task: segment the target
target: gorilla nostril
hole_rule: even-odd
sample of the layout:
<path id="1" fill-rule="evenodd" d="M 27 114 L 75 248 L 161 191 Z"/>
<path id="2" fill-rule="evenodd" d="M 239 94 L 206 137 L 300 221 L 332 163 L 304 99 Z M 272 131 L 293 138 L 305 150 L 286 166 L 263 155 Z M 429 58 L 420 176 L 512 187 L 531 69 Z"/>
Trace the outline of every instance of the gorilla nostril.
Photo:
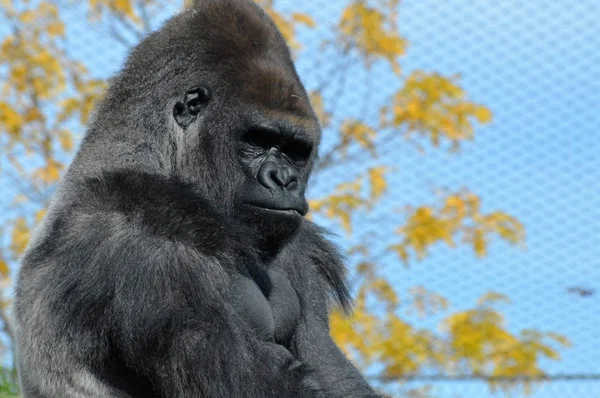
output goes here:
<path id="1" fill-rule="evenodd" d="M 279 171 L 280 170 L 273 169 L 275 170 L 270 170 L 268 176 L 269 174 L 270 179 L 275 182 L 278 186 L 285 186 L 285 177 L 283 177 Z"/>
<path id="2" fill-rule="evenodd" d="M 283 167 L 278 170 L 276 183 L 277 181 L 278 185 L 291 191 L 295 189 L 299 182 L 299 179 L 297 174 L 294 170 L 289 167 Z"/>
<path id="3" fill-rule="evenodd" d="M 279 166 L 274 162 L 267 162 L 261 167 L 258 173 L 257 178 L 260 184 L 266 188 L 270 190 L 276 189 L 280 185 L 277 175 Z"/>
<path id="4" fill-rule="evenodd" d="M 279 170 L 279 179 L 282 187 L 286 187 L 290 181 L 291 174 L 289 168 L 285 167 L 284 167 Z"/>
<path id="5" fill-rule="evenodd" d="M 285 185 L 285 187 L 288 191 L 293 192 L 299 189 L 300 187 L 300 182 L 298 178 L 294 177 Z"/>
<path id="6" fill-rule="evenodd" d="M 270 190 L 279 189 L 284 189 L 290 191 L 296 191 L 301 185 L 299 176 L 295 170 L 287 166 L 282 166 L 275 162 L 266 162 L 260 169 L 257 176 L 259 183 Z"/>

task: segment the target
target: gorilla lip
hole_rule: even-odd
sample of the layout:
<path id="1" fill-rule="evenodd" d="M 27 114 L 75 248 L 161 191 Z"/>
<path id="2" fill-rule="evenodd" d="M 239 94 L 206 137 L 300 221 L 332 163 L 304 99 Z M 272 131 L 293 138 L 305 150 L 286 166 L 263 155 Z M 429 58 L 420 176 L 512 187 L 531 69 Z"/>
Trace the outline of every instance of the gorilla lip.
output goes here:
<path id="1" fill-rule="evenodd" d="M 280 215 L 284 215 L 299 216 L 301 217 L 305 214 L 302 214 L 299 210 L 288 208 L 290 209 L 284 209 L 270 208 L 254 205 L 255 204 L 246 203 L 246 205 L 260 210 L 263 211 Z"/>

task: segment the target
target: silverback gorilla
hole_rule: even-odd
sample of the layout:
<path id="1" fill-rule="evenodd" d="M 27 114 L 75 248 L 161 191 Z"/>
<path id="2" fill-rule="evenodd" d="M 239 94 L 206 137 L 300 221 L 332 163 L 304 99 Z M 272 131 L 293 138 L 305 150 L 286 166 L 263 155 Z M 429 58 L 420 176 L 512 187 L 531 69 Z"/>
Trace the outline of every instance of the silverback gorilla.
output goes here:
<path id="1" fill-rule="evenodd" d="M 190 8 L 172 19 L 134 49 L 120 74 L 113 79 L 44 220 L 23 259 L 16 290 L 17 353 L 22 389 L 26 398 L 153 397 L 171 398 L 226 397 L 378 397 L 330 338 L 328 320 L 329 297 L 349 308 L 344 266 L 334 247 L 325 239 L 321 230 L 303 217 L 309 209 L 304 194 L 320 138 L 320 128 L 281 34 L 263 11 L 250 0 L 199 0 Z"/>

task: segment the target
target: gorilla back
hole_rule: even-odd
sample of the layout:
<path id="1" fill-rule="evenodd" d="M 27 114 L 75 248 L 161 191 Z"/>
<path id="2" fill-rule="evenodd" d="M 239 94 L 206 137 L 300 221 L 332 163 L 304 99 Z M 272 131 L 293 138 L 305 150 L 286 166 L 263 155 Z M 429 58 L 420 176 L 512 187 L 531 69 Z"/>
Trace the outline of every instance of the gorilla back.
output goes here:
<path id="1" fill-rule="evenodd" d="M 119 75 L 113 79 L 46 216 L 23 259 L 16 290 L 17 355 L 24 398 L 45 397 L 372 397 L 377 396 L 330 338 L 328 319 L 329 297 L 349 308 L 343 261 L 318 227 L 303 219 L 309 209 L 304 194 L 320 140 L 320 128 L 281 34 L 263 11 L 250 0 L 200 0 L 136 46 Z"/>

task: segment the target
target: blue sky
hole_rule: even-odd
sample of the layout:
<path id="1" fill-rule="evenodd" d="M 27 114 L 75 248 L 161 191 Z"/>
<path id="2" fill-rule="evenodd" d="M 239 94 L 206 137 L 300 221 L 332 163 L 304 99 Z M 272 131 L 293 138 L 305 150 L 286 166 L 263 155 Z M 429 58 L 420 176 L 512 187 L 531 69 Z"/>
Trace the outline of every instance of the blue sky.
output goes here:
<path id="1" fill-rule="evenodd" d="M 405 0 L 400 7 L 399 28 L 411 44 L 401 64 L 406 73 L 416 69 L 461 75 L 461 83 L 472 99 L 491 108 L 495 116 L 493 124 L 478 129 L 476 141 L 465 145 L 459 156 L 429 149 L 424 157 L 408 145 L 394 145 L 380 161 L 396 167 L 390 182 L 391 189 L 374 216 L 365 218 L 356 230 L 372 231 L 376 229 L 393 230 L 399 220 L 394 210 L 408 204 L 416 205 L 433 202 L 432 189 L 445 188 L 453 192 L 465 186 L 482 197 L 485 211 L 504 210 L 518 217 L 526 225 L 528 237 L 525 250 L 516 249 L 501 242 L 494 243 L 487 258 L 478 261 L 468 249 L 435 248 L 426 260 L 405 269 L 391 257 L 384 257 L 380 264 L 399 291 L 421 284 L 448 297 L 456 308 L 467 308 L 484 292 L 494 290 L 506 293 L 514 304 L 501 307 L 512 330 L 532 328 L 563 333 L 572 340 L 574 347 L 564 351 L 562 362 L 544 364 L 547 372 L 553 374 L 600 373 L 600 315 L 600 294 L 585 299 L 565 292 L 571 285 L 600 290 L 600 228 L 596 220 L 600 214 L 600 156 L 600 23 L 600 2 L 590 0 L 574 2 L 511 1 Z M 600 396 L 600 383 L 570 382 L 541 386 L 533 397 Z M 373 95 L 386 95 L 397 87 L 387 68 L 373 68 L 366 77 Z M 447 383 L 434 391 L 440 397 L 484 397 L 489 394 L 484 386 Z M 300 72 L 309 82 L 316 72 L 301 57 Z M 352 90 L 339 108 L 351 113 L 356 111 Z M 338 229 L 341 243 L 359 242 L 363 235 L 348 238 Z M 330 12 L 305 2 L 304 6 L 310 14 Z M 359 75 L 348 87 L 360 87 L 364 77 Z M 372 219 L 389 219 L 389 225 L 371 224 Z"/>
<path id="2" fill-rule="evenodd" d="M 597 219 L 600 214 L 600 158 L 597 154 L 600 145 L 600 2 L 594 1 L 451 1 L 411 0 L 402 2 L 399 25 L 411 44 L 403 66 L 407 69 L 418 68 L 462 75 L 462 83 L 474 100 L 484 103 L 495 112 L 494 124 L 481 129 L 474 144 L 465 146 L 460 156 L 452 157 L 439 152 L 423 157 L 402 153 L 394 198 L 416 203 L 424 199 L 423 181 L 452 189 L 467 186 L 482 197 L 487 210 L 503 209 L 517 216 L 526 225 L 528 236 L 526 251 L 516 250 L 500 243 L 493 245 L 487 258 L 478 262 L 467 251 L 438 248 L 426 261 L 406 271 L 400 270 L 393 276 L 398 287 L 419 283 L 443 293 L 459 306 L 472 302 L 482 292 L 492 289 L 507 293 L 515 304 L 505 309 L 510 328 L 534 328 L 559 331 L 572 339 L 575 347 L 565 352 L 563 362 L 545 366 L 550 373 L 600 373 L 599 295 L 584 299 L 564 293 L 567 287 L 577 285 L 600 290 L 600 268 L 598 262 L 600 235 Z M 565 397 L 572 393 L 587 397 L 600 396 L 600 385 L 589 383 L 570 387 L 543 387 L 534 397 Z M 447 385 L 439 396 L 452 396 L 455 392 Z M 477 391 L 477 397 L 485 396 L 484 391 Z"/>
<path id="3" fill-rule="evenodd" d="M 425 157 L 409 145 L 400 144 L 388 149 L 377 162 L 395 166 L 390 182 L 390 189 L 375 214 L 357 219 L 355 230 L 367 233 L 378 230 L 392 231 L 402 219 L 397 210 L 408 204 L 416 205 L 434 202 L 433 188 L 445 188 L 454 191 L 466 186 L 483 198 L 484 211 L 504 210 L 518 217 L 527 227 L 527 248 L 520 250 L 497 241 L 492 246 L 488 257 L 478 261 L 467 248 L 451 249 L 437 246 L 426 260 L 404 269 L 392 256 L 381 257 L 382 272 L 389 276 L 400 292 L 414 285 L 421 285 L 445 295 L 457 309 L 470 307 L 483 292 L 494 290 L 505 293 L 513 300 L 513 305 L 501 307 L 512 330 L 531 328 L 560 332 L 572 339 L 574 347 L 565 351 L 561 362 L 544 364 L 549 373 L 600 373 L 600 263 L 600 227 L 597 219 L 600 215 L 600 130 L 600 2 L 596 0 L 565 1 L 404 0 L 400 8 L 399 28 L 411 45 L 401 63 L 405 73 L 415 69 L 461 75 L 461 83 L 472 99 L 491 108 L 495 116 L 493 123 L 477 130 L 476 141 L 465 145 L 459 156 L 428 148 Z M 74 55 L 87 59 L 93 73 L 99 76 L 109 76 L 120 67 L 125 51 L 104 40 L 99 29 L 82 22 L 72 25 L 69 46 Z M 346 85 L 359 84 L 356 90 L 346 90 L 343 98 L 339 99 L 338 118 L 355 114 L 374 121 L 376 108 L 366 110 L 355 105 L 364 102 L 365 95 L 383 98 L 400 85 L 386 67 L 378 66 L 367 72 L 357 71 Z M 314 33 L 302 31 L 301 37 L 308 43 L 298 62 L 299 72 L 309 88 L 328 75 L 327 56 L 318 65 Z M 569 382 L 542 386 L 533 394 L 534 398 L 583 397 L 600 397 L 600 383 Z M 325 3 L 310 1 L 302 3 L 280 0 L 281 10 L 304 10 L 315 16 L 322 25 L 335 22 L 342 2 L 337 0 Z M 437 397 L 492 397 L 483 384 L 446 383 L 433 390 Z M 336 224 L 330 226 L 338 235 L 337 241 L 346 247 L 365 237 L 363 233 L 347 236 Z M 598 290 L 595 296 L 583 298 L 565 292 L 572 285 Z M 312 195 L 327 189 L 330 179 L 313 186 Z M 345 171 L 351 174 L 372 162 L 366 159 Z M 165 17 L 177 9 L 165 7 Z M 375 224 L 381 217 L 389 221 Z"/>

